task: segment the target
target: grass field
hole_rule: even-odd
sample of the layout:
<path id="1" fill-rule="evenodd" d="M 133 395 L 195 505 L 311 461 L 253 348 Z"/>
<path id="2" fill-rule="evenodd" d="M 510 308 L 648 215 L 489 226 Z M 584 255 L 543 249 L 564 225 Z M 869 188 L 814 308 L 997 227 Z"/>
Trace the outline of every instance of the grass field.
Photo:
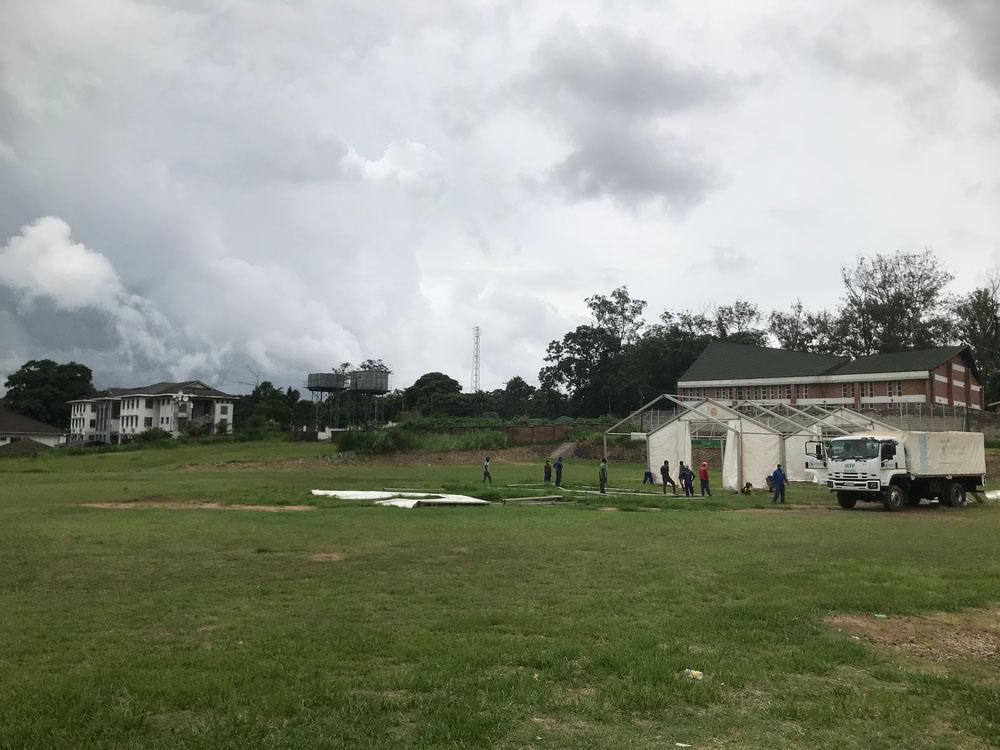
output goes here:
<path id="1" fill-rule="evenodd" d="M 328 445 L 251 443 L 0 461 L 0 748 L 315 747 L 511 748 L 838 747 L 986 748 L 1000 745 L 1000 508 L 991 502 L 953 510 L 927 506 L 892 515 L 873 507 L 844 513 L 820 488 L 792 486 L 789 508 L 773 511 L 765 496 L 747 499 L 717 490 L 713 500 L 573 494 L 560 505 L 402 510 L 308 496 L 309 488 L 431 487 L 482 493 L 477 459 L 456 463 L 418 455 L 407 461 L 327 463 Z M 82 507 L 83 503 L 152 499 L 182 502 L 317 506 L 310 513 L 151 508 L 108 510 Z M 540 466 L 498 457 L 492 471 L 503 496 L 541 494 L 537 488 L 504 489 L 504 485 L 538 481 Z M 611 486 L 641 491 L 639 467 L 611 466 Z M 565 475 L 570 486 L 594 485 L 596 466 L 570 462 Z M 683 676 L 686 667 L 703 671 L 700 682 Z"/>

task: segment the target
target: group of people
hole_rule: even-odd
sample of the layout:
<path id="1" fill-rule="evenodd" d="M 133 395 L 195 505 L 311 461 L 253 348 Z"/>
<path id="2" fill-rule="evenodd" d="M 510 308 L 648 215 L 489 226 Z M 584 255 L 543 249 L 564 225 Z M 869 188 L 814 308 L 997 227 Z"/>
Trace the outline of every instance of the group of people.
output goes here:
<path id="1" fill-rule="evenodd" d="M 694 485 L 695 472 L 682 461 L 679 463 L 678 478 L 681 483 L 685 496 L 690 497 L 695 496 Z M 698 471 L 698 477 L 700 481 L 701 496 L 712 496 L 707 463 L 703 461 Z M 668 484 L 673 488 L 673 494 L 677 496 L 677 485 L 671 477 L 669 461 L 665 459 L 661 466 L 660 471 L 664 494 L 666 494 L 666 488 Z M 651 473 L 647 472 L 651 477 Z"/>
<path id="2" fill-rule="evenodd" d="M 773 494 L 771 503 L 785 503 L 785 487 L 787 478 L 780 463 L 767 479 L 768 487 Z M 679 464 L 678 476 L 686 497 L 695 497 L 694 484 L 695 472 L 682 461 Z M 543 469 L 544 482 L 548 483 L 552 481 L 553 469 L 555 473 L 555 486 L 561 486 L 564 464 L 561 456 L 553 463 L 546 459 Z M 697 471 L 700 482 L 701 497 L 712 496 L 707 462 L 703 462 Z M 665 459 L 660 469 L 664 495 L 668 484 L 672 487 L 674 496 L 678 494 L 677 485 L 670 475 L 670 462 Z M 606 493 L 608 475 L 606 458 L 602 458 L 599 467 L 598 476 L 601 495 Z M 483 483 L 493 484 L 490 469 L 490 457 L 486 456 L 483 465 Z M 643 483 L 655 484 L 652 472 L 647 469 L 643 478 Z M 751 494 L 753 485 L 748 482 L 741 490 L 741 494 Z"/>

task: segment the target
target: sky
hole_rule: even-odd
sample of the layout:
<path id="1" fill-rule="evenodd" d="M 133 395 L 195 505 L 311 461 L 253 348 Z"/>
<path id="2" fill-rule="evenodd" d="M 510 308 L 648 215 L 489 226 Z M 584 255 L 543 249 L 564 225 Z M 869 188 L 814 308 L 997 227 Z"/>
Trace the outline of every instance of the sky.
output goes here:
<path id="1" fill-rule="evenodd" d="M 948 293 L 967 293 L 1000 264 L 1000 7 L 994 0 L 760 0 L 526 2 L 321 0 L 275 2 L 174 0 L 5 0 L 0 6 L 0 379 L 33 357 L 85 363 L 99 388 L 198 378 L 238 394 L 260 379 L 301 388 L 307 373 L 379 357 L 391 367 L 393 387 L 405 387 L 426 371 L 444 371 L 469 388 L 474 326 L 482 327 L 482 388 L 494 389 L 516 374 L 535 383 L 548 343 L 589 319 L 584 298 L 623 286 L 648 303 L 647 316 L 750 298 L 766 312 L 801 300 L 810 309 L 835 307 L 841 292 L 839 269 L 864 253 L 933 250 L 955 277 Z"/>

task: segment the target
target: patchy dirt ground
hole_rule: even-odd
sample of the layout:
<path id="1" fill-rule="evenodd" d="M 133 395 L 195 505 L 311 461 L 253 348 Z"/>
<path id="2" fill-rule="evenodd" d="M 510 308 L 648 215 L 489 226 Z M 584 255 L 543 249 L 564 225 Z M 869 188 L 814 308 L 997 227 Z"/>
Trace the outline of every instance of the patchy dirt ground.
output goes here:
<path id="1" fill-rule="evenodd" d="M 287 505 L 283 506 L 222 504 L 211 502 L 185 502 L 165 500 L 141 500 L 143 501 L 82 503 L 82 507 L 101 509 L 158 509 L 181 510 L 197 509 L 278 512 L 295 512 L 316 510 L 315 506 L 301 505 Z"/>
<path id="2" fill-rule="evenodd" d="M 988 481 L 995 485 L 1000 479 L 1000 451 L 986 451 L 986 469 Z"/>
<path id="3" fill-rule="evenodd" d="M 879 648 L 885 648 L 936 661 L 999 659 L 1000 653 L 1000 607 L 956 613 L 936 613 L 918 616 L 891 616 L 886 619 L 878 619 L 871 615 L 836 615 L 826 619 L 828 625 Z"/>
<path id="4" fill-rule="evenodd" d="M 309 560 L 316 562 L 339 562 L 346 559 L 346 554 L 339 552 L 319 552 L 310 556 Z"/>

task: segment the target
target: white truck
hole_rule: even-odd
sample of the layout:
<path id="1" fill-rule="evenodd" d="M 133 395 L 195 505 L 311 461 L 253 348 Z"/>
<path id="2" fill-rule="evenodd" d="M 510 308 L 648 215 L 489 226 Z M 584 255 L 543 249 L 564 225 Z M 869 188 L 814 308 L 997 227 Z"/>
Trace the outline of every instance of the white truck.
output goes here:
<path id="1" fill-rule="evenodd" d="M 888 511 L 897 511 L 908 505 L 915 506 L 923 499 L 938 499 L 943 506 L 959 507 L 965 504 L 968 492 L 975 492 L 986 486 L 985 441 L 982 433 L 958 432 L 904 432 L 864 433 L 835 437 L 824 442 L 811 441 L 806 444 L 807 468 L 817 471 L 817 480 L 836 494 L 839 505 L 845 509 L 853 508 L 858 501 L 871 502 L 881 501 Z"/>

